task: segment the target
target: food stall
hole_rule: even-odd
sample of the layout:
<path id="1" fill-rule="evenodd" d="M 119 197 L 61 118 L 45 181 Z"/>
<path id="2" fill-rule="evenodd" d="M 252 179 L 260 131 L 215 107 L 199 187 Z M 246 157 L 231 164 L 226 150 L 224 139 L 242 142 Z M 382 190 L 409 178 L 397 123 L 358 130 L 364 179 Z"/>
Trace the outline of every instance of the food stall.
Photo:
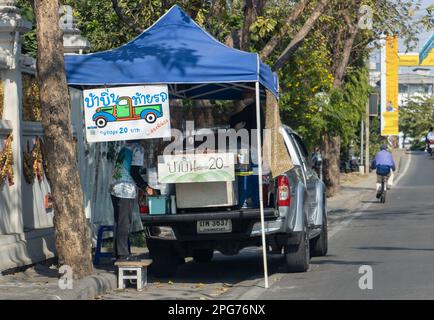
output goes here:
<path id="1" fill-rule="evenodd" d="M 278 87 L 277 77 L 266 64 L 260 61 L 258 54 L 240 51 L 226 46 L 215 39 L 188 16 L 179 6 L 175 5 L 150 27 L 137 37 L 121 47 L 106 51 L 81 55 L 65 55 L 65 63 L 68 85 L 83 90 L 83 97 L 86 138 L 88 142 L 115 141 L 134 139 L 170 138 L 173 134 L 171 131 L 170 104 L 171 99 L 200 100 L 241 100 L 246 90 L 254 91 L 257 128 L 262 128 L 260 102 L 267 97 L 266 121 L 268 126 L 273 123 L 276 128 L 280 122 L 277 107 Z M 234 178 L 232 169 L 225 173 L 229 176 L 220 179 L 201 171 L 202 179 L 208 179 L 209 183 L 231 185 Z M 256 148 L 257 166 L 257 185 L 261 191 L 263 181 L 262 148 Z M 289 161 L 271 159 L 271 170 L 274 176 L 288 169 Z M 263 193 L 259 192 L 258 204 L 261 210 L 262 240 L 264 245 L 265 239 L 263 211 Z M 229 156 L 219 170 L 220 177 L 224 175 L 225 166 L 233 167 Z M 265 284 L 268 288 L 266 257 L 266 249 L 263 245 Z M 177 192 L 181 194 L 186 192 L 184 184 L 177 187 Z M 256 145 L 262 145 L 259 129 L 256 136 Z M 200 178 L 196 175 L 185 178 L 187 183 Z M 167 181 L 172 182 L 168 171 L 164 175 Z M 276 139 L 276 133 L 272 130 L 271 139 Z M 194 201 L 183 196 L 183 201 Z M 225 201 L 235 201 L 230 196 Z M 194 161 L 203 161 L 196 157 Z"/>

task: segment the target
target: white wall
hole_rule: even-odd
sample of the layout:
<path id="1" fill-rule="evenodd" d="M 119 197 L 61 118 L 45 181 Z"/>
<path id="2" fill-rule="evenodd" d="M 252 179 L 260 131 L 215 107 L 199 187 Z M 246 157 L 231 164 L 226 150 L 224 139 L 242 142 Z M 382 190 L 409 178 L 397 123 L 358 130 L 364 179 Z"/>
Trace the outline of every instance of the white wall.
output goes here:
<path id="1" fill-rule="evenodd" d="M 23 221 L 25 229 L 35 229 L 51 227 L 53 223 L 54 210 L 46 210 L 44 201 L 47 194 L 50 193 L 50 187 L 45 175 L 43 175 L 43 179 L 40 183 L 36 177 L 31 185 L 26 182 L 23 175 L 22 187 L 23 205 Z M 23 132 L 22 145 L 23 151 L 27 151 L 27 146 L 31 151 L 36 141 L 36 137 L 41 137 L 43 134 L 42 124 L 35 122 L 23 122 Z"/>

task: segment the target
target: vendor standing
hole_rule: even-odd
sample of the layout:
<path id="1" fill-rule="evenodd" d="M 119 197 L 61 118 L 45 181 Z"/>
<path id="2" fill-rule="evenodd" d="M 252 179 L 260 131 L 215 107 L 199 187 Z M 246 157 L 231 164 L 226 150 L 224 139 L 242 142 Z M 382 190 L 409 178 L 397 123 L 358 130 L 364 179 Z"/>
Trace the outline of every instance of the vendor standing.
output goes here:
<path id="1" fill-rule="evenodd" d="M 119 152 L 116 159 L 111 189 L 111 195 L 114 211 L 115 228 L 114 241 L 114 249 L 116 260 L 124 260 L 128 261 L 133 259 L 128 249 L 128 241 L 130 228 L 132 223 L 133 211 L 137 195 L 137 186 L 148 193 L 146 194 L 153 195 L 153 189 L 149 187 L 140 174 L 140 170 L 144 162 L 144 147 L 138 142 L 141 140 L 131 140 L 126 142 Z"/>
<path id="2" fill-rule="evenodd" d="M 236 130 L 243 129 L 249 130 L 249 134 L 252 130 L 257 129 L 256 108 L 255 91 L 250 89 L 245 89 L 243 92 L 243 97 L 242 110 L 232 115 L 229 120 L 229 124 L 231 128 L 235 128 Z M 262 131 L 265 127 L 265 117 L 262 108 L 260 108 L 261 135 L 262 137 Z"/>

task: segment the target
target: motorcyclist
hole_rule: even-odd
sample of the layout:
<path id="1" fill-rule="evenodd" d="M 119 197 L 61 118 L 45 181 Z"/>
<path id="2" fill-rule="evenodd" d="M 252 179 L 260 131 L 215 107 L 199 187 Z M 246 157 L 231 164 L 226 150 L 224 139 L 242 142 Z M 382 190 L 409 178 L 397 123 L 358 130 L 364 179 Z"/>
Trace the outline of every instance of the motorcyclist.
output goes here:
<path id="1" fill-rule="evenodd" d="M 373 170 L 376 170 L 377 174 L 377 178 L 376 189 L 377 193 L 376 197 L 380 199 L 382 191 L 381 188 L 382 176 L 386 176 L 387 189 L 391 189 L 393 182 L 393 173 L 396 169 L 394 160 L 391 153 L 387 151 L 387 145 L 382 145 L 379 151 L 374 158 L 371 166 Z"/>

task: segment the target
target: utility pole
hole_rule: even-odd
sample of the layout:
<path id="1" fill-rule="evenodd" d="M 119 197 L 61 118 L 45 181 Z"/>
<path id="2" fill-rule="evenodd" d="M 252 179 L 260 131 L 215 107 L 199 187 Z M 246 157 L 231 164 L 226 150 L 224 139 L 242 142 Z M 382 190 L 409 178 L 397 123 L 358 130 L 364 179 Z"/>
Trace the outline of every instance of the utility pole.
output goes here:
<path id="1" fill-rule="evenodd" d="M 369 173 L 370 165 L 370 151 L 369 153 L 370 148 L 369 144 L 370 134 L 370 109 L 369 111 L 370 103 L 370 99 L 368 95 L 368 97 L 367 104 L 366 104 L 365 133 L 365 173 L 367 174 Z"/>

